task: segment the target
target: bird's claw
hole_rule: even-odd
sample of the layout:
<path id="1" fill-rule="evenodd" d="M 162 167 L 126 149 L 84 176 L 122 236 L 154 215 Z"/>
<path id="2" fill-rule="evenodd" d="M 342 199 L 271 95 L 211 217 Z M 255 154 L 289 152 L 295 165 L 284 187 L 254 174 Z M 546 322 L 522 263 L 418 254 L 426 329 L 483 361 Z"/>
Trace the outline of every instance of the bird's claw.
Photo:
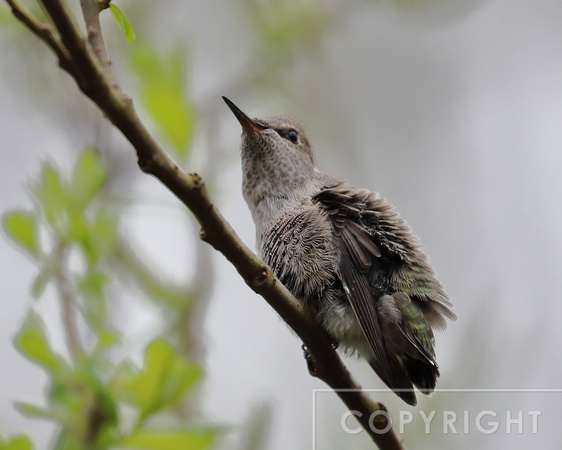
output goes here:
<path id="1" fill-rule="evenodd" d="M 304 360 L 305 359 L 307 363 L 307 367 L 309 372 L 311 376 L 316 376 L 317 373 L 316 366 L 315 362 L 311 354 L 304 343 L 301 347 L 303 351 Z"/>

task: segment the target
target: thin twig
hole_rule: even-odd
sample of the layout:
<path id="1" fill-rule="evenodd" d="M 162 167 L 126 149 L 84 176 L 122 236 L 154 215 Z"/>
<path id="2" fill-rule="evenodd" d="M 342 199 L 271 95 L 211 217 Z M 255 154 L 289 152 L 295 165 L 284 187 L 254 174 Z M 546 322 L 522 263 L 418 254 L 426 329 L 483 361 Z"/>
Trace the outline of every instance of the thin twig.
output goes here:
<path id="1" fill-rule="evenodd" d="M 116 262 L 127 270 L 127 272 L 143 291 L 147 292 L 151 297 L 167 303 L 176 308 L 186 303 L 190 302 L 190 298 L 194 297 L 193 290 L 187 287 L 173 284 L 171 282 L 162 280 L 154 275 L 153 262 L 150 265 L 152 272 L 139 255 L 124 241 L 117 244 L 115 251 Z"/>
<path id="2" fill-rule="evenodd" d="M 68 345 L 70 353 L 74 360 L 78 358 L 83 354 L 83 350 L 77 326 L 75 311 L 76 301 L 74 297 L 70 286 L 64 272 L 66 257 L 65 249 L 63 244 L 59 244 L 55 250 L 57 257 L 55 272 L 54 277 L 56 287 L 61 301 L 62 309 L 62 315 L 63 327 L 65 331 Z"/>
<path id="3" fill-rule="evenodd" d="M 261 261 L 243 242 L 211 201 L 202 178 L 196 174 L 184 174 L 163 150 L 138 117 L 132 103 L 119 88 L 108 80 L 99 61 L 85 41 L 66 6 L 59 0 L 41 0 L 55 24 L 62 41 L 68 50 L 75 69 L 74 77 L 82 90 L 100 109 L 109 120 L 120 130 L 133 146 L 137 153 L 139 167 L 145 172 L 154 175 L 188 207 L 201 225 L 201 238 L 220 252 L 232 263 L 251 289 L 262 296 L 296 332 L 305 344 L 315 363 L 315 375 L 327 383 L 350 409 L 361 413 L 357 418 L 376 444 L 382 449 L 401 450 L 405 448 L 393 427 L 389 427 L 389 431 L 382 434 L 372 429 L 369 420 L 373 412 L 387 409 L 383 405 L 373 402 L 353 379 L 325 334 L 315 323 L 314 314 L 304 303 L 298 301 L 275 277 L 270 268 Z M 378 428 L 386 428 L 385 416 L 379 414 Z"/>
<path id="4" fill-rule="evenodd" d="M 46 9 L 60 35 L 61 40 L 70 55 L 73 71 L 69 72 L 73 77 L 82 91 L 89 96 L 87 92 L 96 91 L 100 92 L 109 84 L 110 80 L 105 76 L 103 67 L 95 55 L 89 47 L 89 43 L 83 36 L 70 11 L 67 7 L 65 3 L 59 0 L 41 0 L 41 3 Z"/>
<path id="5" fill-rule="evenodd" d="M 64 69 L 68 71 L 71 65 L 70 62 L 70 56 L 60 39 L 51 25 L 39 22 L 27 8 L 22 4 L 14 0 L 5 0 L 11 8 L 13 15 L 19 20 L 41 40 L 46 43 L 48 47 L 52 49 L 59 59 L 59 63 Z"/>
<path id="6" fill-rule="evenodd" d="M 105 45 L 100 22 L 99 15 L 103 8 L 103 7 L 98 0 L 80 0 L 80 3 L 84 19 L 89 43 L 93 51 L 97 57 L 101 65 L 105 72 L 106 77 L 109 79 L 112 85 L 116 86 L 117 83 L 115 78 L 111 69 L 111 63 Z"/>

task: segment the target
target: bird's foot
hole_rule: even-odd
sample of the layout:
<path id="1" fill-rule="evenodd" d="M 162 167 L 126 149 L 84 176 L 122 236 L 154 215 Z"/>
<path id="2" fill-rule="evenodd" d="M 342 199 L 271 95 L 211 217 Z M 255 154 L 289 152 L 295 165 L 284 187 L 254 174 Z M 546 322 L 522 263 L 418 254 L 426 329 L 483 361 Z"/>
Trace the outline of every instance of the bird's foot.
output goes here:
<path id="1" fill-rule="evenodd" d="M 317 375 L 317 371 L 315 362 L 312 356 L 308 350 L 305 344 L 302 344 L 301 349 L 302 347 L 304 359 L 306 360 L 308 370 L 311 376 L 315 376 Z"/>

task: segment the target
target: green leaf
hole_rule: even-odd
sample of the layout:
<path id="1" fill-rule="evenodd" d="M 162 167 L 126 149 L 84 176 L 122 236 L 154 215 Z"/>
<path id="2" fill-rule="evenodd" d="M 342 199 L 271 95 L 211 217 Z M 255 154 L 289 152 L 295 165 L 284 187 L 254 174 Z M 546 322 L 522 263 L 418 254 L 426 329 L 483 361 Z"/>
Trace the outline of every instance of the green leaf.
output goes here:
<path id="1" fill-rule="evenodd" d="M 179 403 L 187 392 L 197 381 L 201 374 L 201 370 L 198 366 L 191 364 L 178 354 L 172 346 L 164 339 L 157 339 L 149 344 L 145 353 L 144 366 L 140 374 L 135 377 L 131 377 L 125 389 L 125 395 L 131 403 L 135 405 L 141 412 L 141 418 L 145 418 L 152 414 L 163 409 L 170 408 Z"/>
<path id="2" fill-rule="evenodd" d="M 214 435 L 213 431 L 189 431 L 173 429 L 142 429 L 135 432 L 123 441 L 118 444 L 122 447 L 149 450 L 203 450 L 209 448 L 213 445 Z"/>
<path id="3" fill-rule="evenodd" d="M 82 243 L 86 241 L 88 237 L 88 225 L 82 211 L 77 211 L 70 215 L 69 218 L 67 234 L 66 238 L 73 241 Z"/>
<path id="4" fill-rule="evenodd" d="M 144 107 L 158 127 L 160 131 L 169 142 L 180 157 L 187 157 L 194 133 L 194 121 L 195 115 L 191 104 L 185 92 L 185 81 L 187 77 L 185 60 L 186 50 L 182 47 L 166 52 L 156 49 L 148 44 L 136 47 L 132 57 L 132 64 L 139 77 L 140 83 L 141 99 Z"/>
<path id="5" fill-rule="evenodd" d="M 163 380 L 166 375 L 167 369 L 174 355 L 174 349 L 169 343 L 162 339 L 158 339 L 150 343 L 145 353 L 145 364 L 142 372 L 136 381 L 135 385 L 137 396 L 137 405 L 141 411 L 142 417 L 146 417 L 154 411 L 156 405 Z"/>
<path id="6" fill-rule="evenodd" d="M 95 248 L 98 255 L 100 256 L 104 256 L 114 251 L 117 240 L 117 222 L 115 218 L 108 215 L 104 210 L 99 210 L 95 216 L 91 226 L 90 237 L 90 244 Z"/>
<path id="7" fill-rule="evenodd" d="M 190 364 L 184 359 L 180 357 L 176 357 L 170 364 L 161 388 L 155 408 L 156 409 L 170 408 L 175 406 L 180 403 L 184 396 L 196 383 L 200 378 L 202 374 L 202 369 L 198 366 L 194 364 Z"/>
<path id="8" fill-rule="evenodd" d="M 131 361 L 120 361 L 115 368 L 111 383 L 111 388 L 117 398 L 122 401 L 134 404 L 135 394 L 132 389 L 133 384 L 138 376 L 138 370 Z"/>
<path id="9" fill-rule="evenodd" d="M 103 185 L 107 175 L 107 172 L 98 155 L 94 150 L 87 150 L 81 154 L 76 164 L 72 178 L 70 194 L 72 205 L 76 212 L 81 213 L 97 194 Z"/>
<path id="10" fill-rule="evenodd" d="M 105 274 L 94 271 L 88 271 L 79 284 L 79 289 L 84 296 L 84 300 L 83 304 L 85 317 L 90 325 L 96 330 L 102 329 L 105 327 L 106 317 L 106 303 L 103 289 L 108 277 Z"/>
<path id="11" fill-rule="evenodd" d="M 91 426 L 95 425 L 99 432 L 106 429 L 110 434 L 118 422 L 117 405 L 112 392 L 99 377 L 96 366 L 99 362 L 87 358 L 83 358 L 77 361 L 74 372 L 66 371 L 64 375 L 53 378 L 49 392 L 49 408 L 57 418 L 58 423 L 83 441 L 91 430 Z M 91 421 L 96 420 L 94 425 Z"/>
<path id="12" fill-rule="evenodd" d="M 98 334 L 97 348 L 102 350 L 110 347 L 116 344 L 120 343 L 121 339 L 118 333 L 108 330 L 101 330 Z"/>
<path id="13" fill-rule="evenodd" d="M 32 450 L 33 446 L 29 438 L 22 436 L 15 436 L 10 440 L 6 443 L 0 442 L 0 450 Z"/>
<path id="14" fill-rule="evenodd" d="M 44 211 L 46 219 L 55 229 L 59 233 L 63 230 L 59 229 L 64 225 L 63 221 L 66 207 L 66 198 L 65 191 L 58 172 L 51 164 L 45 164 L 39 181 L 35 187 L 35 193 Z"/>
<path id="15" fill-rule="evenodd" d="M 88 222 L 86 218 L 83 214 L 73 214 L 70 221 L 68 238 L 80 244 L 88 263 L 88 267 L 95 267 L 100 259 L 110 254 L 114 251 L 117 240 L 117 222 L 115 218 L 108 215 L 102 210 L 98 210 L 92 222 Z"/>
<path id="16" fill-rule="evenodd" d="M 60 371 L 64 365 L 60 358 L 54 354 L 49 345 L 44 325 L 40 317 L 34 311 L 30 311 L 20 330 L 14 339 L 14 344 L 18 351 L 28 358 L 42 366 L 47 370 L 54 373 Z"/>
<path id="17" fill-rule="evenodd" d="M 118 423 L 117 405 L 113 394 L 100 378 L 96 365 L 100 362 L 85 357 L 78 360 L 74 371 L 67 371 L 61 376 L 53 377 L 48 397 L 50 410 L 56 417 L 56 421 L 61 428 L 61 432 L 66 432 L 65 442 L 68 438 L 68 446 L 53 448 L 66 449 L 82 449 L 83 445 L 79 444 L 90 441 L 95 435 L 96 449 L 108 448 L 101 443 L 113 437 Z M 91 431 L 95 431 L 93 437 Z"/>
<path id="18" fill-rule="evenodd" d="M 33 213 L 20 211 L 14 211 L 3 214 L 2 219 L 4 230 L 16 243 L 20 245 L 26 250 L 33 255 L 37 255 L 38 251 L 37 232 L 36 219 Z"/>
<path id="19" fill-rule="evenodd" d="M 49 410 L 39 406 L 25 402 L 21 401 L 14 401 L 14 407 L 23 415 L 32 418 L 37 418 L 53 420 L 58 420 L 58 416 Z"/>
<path id="20" fill-rule="evenodd" d="M 135 33 L 131 24 L 125 14 L 114 4 L 110 3 L 109 7 L 112 14 L 117 24 L 122 31 L 127 42 L 131 42 L 136 38 Z"/>

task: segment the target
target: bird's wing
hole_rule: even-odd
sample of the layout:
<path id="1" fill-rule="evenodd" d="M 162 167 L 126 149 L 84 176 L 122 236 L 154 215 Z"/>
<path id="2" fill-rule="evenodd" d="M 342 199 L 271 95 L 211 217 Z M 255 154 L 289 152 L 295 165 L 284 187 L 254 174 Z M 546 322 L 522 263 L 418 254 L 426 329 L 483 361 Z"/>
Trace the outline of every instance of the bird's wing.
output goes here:
<path id="1" fill-rule="evenodd" d="M 413 386 L 395 355 L 388 352 L 384 340 L 378 315 L 377 304 L 379 298 L 383 293 L 373 285 L 374 273 L 380 265 L 380 260 L 383 256 L 380 246 L 361 222 L 362 205 L 356 202 L 352 195 L 347 191 L 339 189 L 327 189 L 314 196 L 313 200 L 320 203 L 327 213 L 333 229 L 333 245 L 336 256 L 337 272 L 350 304 L 376 358 L 369 362 L 381 379 L 408 403 L 415 404 L 415 396 L 412 391 Z"/>
<path id="2" fill-rule="evenodd" d="M 391 205 L 375 193 L 365 190 L 338 187 L 323 190 L 315 196 L 314 200 L 320 202 L 332 219 L 336 230 L 342 224 L 353 223 L 351 233 L 356 235 L 355 241 L 371 255 L 371 265 L 369 269 L 364 269 L 364 262 L 360 261 L 357 267 L 370 272 L 371 284 L 383 294 L 404 293 L 419 307 L 425 319 L 433 327 L 446 328 L 445 318 L 455 320 L 456 316 L 450 309 L 451 304 L 420 246 L 419 242 L 403 219 L 399 216 Z M 365 244 L 367 238 L 379 249 L 379 255 L 369 250 L 370 246 Z M 356 230 L 363 231 L 357 235 Z"/>
<path id="3" fill-rule="evenodd" d="M 433 347 L 434 345 L 434 336 L 431 327 L 424 317 L 420 308 L 410 300 L 406 294 L 402 293 L 395 293 L 393 296 L 402 317 L 402 321 L 397 324 L 402 334 L 412 345 L 418 353 L 418 358 L 426 360 L 436 367 L 435 355 Z"/>

